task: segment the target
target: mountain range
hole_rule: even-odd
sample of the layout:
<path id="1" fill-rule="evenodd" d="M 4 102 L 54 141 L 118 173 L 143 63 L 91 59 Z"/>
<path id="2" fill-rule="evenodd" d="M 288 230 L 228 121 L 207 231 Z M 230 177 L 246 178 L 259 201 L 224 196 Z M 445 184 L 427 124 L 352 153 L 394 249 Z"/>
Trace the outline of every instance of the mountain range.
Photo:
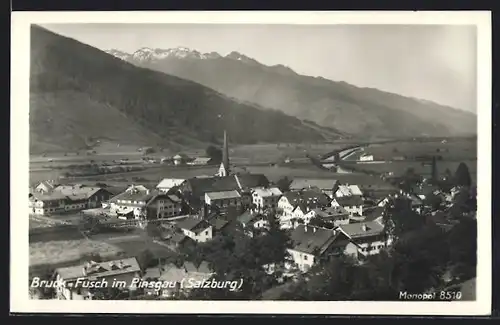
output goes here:
<path id="1" fill-rule="evenodd" d="M 99 138 L 110 142 L 178 148 L 220 143 L 225 128 L 228 132 L 232 143 L 285 142 L 320 142 L 339 138 L 346 134 L 330 127 L 323 127 L 311 121 L 304 121 L 277 110 L 262 107 L 256 103 L 242 102 L 195 82 L 128 63 L 126 54 L 115 51 L 112 56 L 105 52 L 67 37 L 63 37 L 37 25 L 31 25 L 30 102 L 30 149 L 32 154 L 53 151 L 72 151 L 89 147 Z M 211 60 L 217 58 L 216 54 L 201 54 L 185 49 L 176 49 L 175 53 L 180 58 L 190 58 L 194 55 Z M 134 57 L 138 60 L 147 60 L 149 54 L 143 51 Z"/>
<path id="2" fill-rule="evenodd" d="M 304 120 L 311 121 L 323 126 L 330 127 L 341 132 L 363 137 L 371 136 L 393 137 L 474 135 L 477 131 L 477 116 L 469 112 L 442 105 L 426 100 L 411 98 L 370 88 L 362 88 L 343 82 L 337 82 L 320 77 L 303 76 L 283 65 L 268 66 L 239 52 L 232 52 L 224 56 L 216 52 L 204 53 L 184 47 L 167 49 L 151 48 L 143 48 L 131 53 L 111 49 L 106 52 L 129 63 L 199 83 L 235 99 L 256 104 L 262 107 L 275 109 Z"/>

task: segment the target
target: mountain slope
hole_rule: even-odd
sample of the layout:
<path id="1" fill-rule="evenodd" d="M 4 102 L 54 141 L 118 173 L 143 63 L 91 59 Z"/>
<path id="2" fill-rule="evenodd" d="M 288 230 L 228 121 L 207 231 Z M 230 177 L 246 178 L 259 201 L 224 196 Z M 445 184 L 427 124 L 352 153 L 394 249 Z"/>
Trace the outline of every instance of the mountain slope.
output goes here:
<path id="1" fill-rule="evenodd" d="M 265 107 L 278 109 L 288 114 L 313 121 L 324 126 L 329 126 L 347 133 L 362 135 L 395 136 L 447 135 L 476 134 L 476 115 L 463 111 L 429 102 L 367 88 L 359 88 L 343 82 L 336 82 L 325 79 L 299 75 L 289 68 L 281 65 L 269 67 L 235 51 L 224 57 L 216 53 L 206 54 L 186 49 L 151 49 L 143 48 L 131 54 L 121 52 L 120 58 L 136 65 L 160 71 L 197 82 L 234 98 L 256 103 Z"/>
<path id="2" fill-rule="evenodd" d="M 187 145 L 216 142 L 221 138 L 223 128 L 227 129 L 233 143 L 322 141 L 328 138 L 340 136 L 336 130 L 321 127 L 274 110 L 262 110 L 253 105 L 236 102 L 213 90 L 196 83 L 147 69 L 140 68 L 116 58 L 92 47 L 53 33 L 38 26 L 32 26 L 31 35 L 30 120 L 30 139 L 32 152 L 41 151 L 41 147 L 53 150 L 75 150 L 86 146 L 89 138 L 102 138 L 122 143 L 145 145 Z"/>

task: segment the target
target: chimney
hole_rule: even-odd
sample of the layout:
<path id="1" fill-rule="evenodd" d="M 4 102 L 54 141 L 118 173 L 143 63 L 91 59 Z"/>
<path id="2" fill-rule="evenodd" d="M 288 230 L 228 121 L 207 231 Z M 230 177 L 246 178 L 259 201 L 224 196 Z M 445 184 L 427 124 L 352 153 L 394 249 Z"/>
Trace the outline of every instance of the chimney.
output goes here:
<path id="1" fill-rule="evenodd" d="M 362 230 L 366 232 L 367 231 L 367 227 L 366 224 L 362 224 Z"/>
<path id="2" fill-rule="evenodd" d="M 83 276 L 87 276 L 87 268 L 85 265 L 82 269 L 82 272 Z"/>
<path id="3" fill-rule="evenodd" d="M 306 224 L 304 227 L 305 232 L 307 232 L 308 228 Z"/>
<path id="4" fill-rule="evenodd" d="M 316 231 L 316 227 L 311 228 L 313 229 L 313 233 L 317 232 Z"/>

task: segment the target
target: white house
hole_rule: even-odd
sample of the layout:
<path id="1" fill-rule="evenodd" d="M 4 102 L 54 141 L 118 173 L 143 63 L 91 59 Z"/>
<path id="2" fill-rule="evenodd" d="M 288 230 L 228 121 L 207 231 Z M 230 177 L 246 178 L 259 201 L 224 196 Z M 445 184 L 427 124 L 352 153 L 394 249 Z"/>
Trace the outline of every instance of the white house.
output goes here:
<path id="1" fill-rule="evenodd" d="M 276 187 L 272 187 L 270 188 L 257 188 L 252 190 L 252 202 L 256 207 L 257 211 L 263 211 L 269 208 L 277 208 L 279 199 L 281 198 L 282 192 Z"/>
<path id="2" fill-rule="evenodd" d="M 155 187 L 161 192 L 167 192 L 172 188 L 180 185 L 186 180 L 184 179 L 168 178 L 164 178 L 166 179 L 161 180 L 157 186 Z"/>
<path id="3" fill-rule="evenodd" d="M 83 210 L 100 206 L 102 202 L 107 201 L 112 194 L 105 189 L 98 187 L 85 186 L 80 184 L 68 185 L 60 185 L 53 187 L 47 186 L 43 182 L 36 187 L 34 191 L 30 192 L 28 204 L 30 214 L 39 215 L 56 214 Z"/>
<path id="4" fill-rule="evenodd" d="M 182 232 L 186 236 L 190 238 L 196 242 L 205 242 L 211 240 L 213 237 L 213 227 L 208 221 L 197 216 L 189 216 L 188 218 L 184 219 L 177 224 L 177 226 Z"/>
<path id="5" fill-rule="evenodd" d="M 168 195 L 157 190 L 153 191 L 147 189 L 131 186 L 124 192 L 116 196 L 109 200 L 110 213 L 117 215 L 121 218 L 129 218 L 139 219 L 148 217 L 155 218 L 166 218 L 180 215 L 182 211 L 182 203 L 181 199 L 174 195 Z M 147 215 L 149 207 L 155 211 L 155 216 Z"/>
<path id="6" fill-rule="evenodd" d="M 357 195 L 352 195 L 354 196 L 341 196 L 334 199 L 331 204 L 332 207 L 341 207 L 348 211 L 350 215 L 362 215 L 363 213 L 363 208 L 364 202 L 361 196 Z"/>
<path id="7" fill-rule="evenodd" d="M 257 213 L 253 213 L 249 211 L 245 211 L 242 215 L 238 216 L 237 220 L 239 224 L 240 224 L 242 228 L 244 233 L 248 236 L 253 237 L 257 231 L 264 229 L 268 229 L 269 225 L 269 222 L 265 216 L 261 214 Z"/>
<path id="8" fill-rule="evenodd" d="M 297 226 L 297 220 L 303 220 L 307 213 L 316 208 L 330 206 L 331 202 L 330 198 L 325 194 L 317 190 L 304 190 L 302 191 L 293 191 L 285 193 L 278 202 L 278 209 L 280 213 L 280 221 L 282 228 L 289 228 Z"/>
<path id="9" fill-rule="evenodd" d="M 374 160 L 374 156 L 372 155 L 364 154 L 360 156 L 359 159 L 361 161 L 372 161 Z"/>
<path id="10" fill-rule="evenodd" d="M 349 241 L 343 233 L 337 232 L 334 230 L 304 225 L 302 225 L 294 229 L 290 236 L 292 241 L 292 248 L 286 249 L 293 261 L 302 272 L 307 272 L 313 265 L 317 263 L 323 258 L 327 258 L 330 256 L 335 256 L 344 250 Z"/>
<path id="11" fill-rule="evenodd" d="M 384 227 L 380 218 L 372 221 L 353 223 L 339 226 L 336 230 L 340 231 L 349 238 L 350 242 L 345 248 L 345 252 L 347 255 L 351 255 L 357 258 L 364 257 L 377 254 L 392 243 L 392 238 L 387 238 L 384 232 Z"/>

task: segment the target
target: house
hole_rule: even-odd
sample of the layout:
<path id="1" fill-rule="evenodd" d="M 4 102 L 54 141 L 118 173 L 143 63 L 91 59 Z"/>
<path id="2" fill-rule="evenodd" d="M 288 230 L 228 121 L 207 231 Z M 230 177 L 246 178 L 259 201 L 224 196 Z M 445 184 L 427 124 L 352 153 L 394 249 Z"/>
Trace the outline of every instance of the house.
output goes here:
<path id="1" fill-rule="evenodd" d="M 136 257 L 116 260 L 104 262 L 97 262 L 91 261 L 83 264 L 75 266 L 58 268 L 55 270 L 54 277 L 58 284 L 56 288 L 56 294 L 59 300 L 92 300 L 95 293 L 92 289 L 86 288 L 90 282 L 101 283 L 104 288 L 120 281 L 119 288 L 124 290 L 133 289 L 133 280 L 141 275 L 141 270 Z"/>
<path id="2" fill-rule="evenodd" d="M 213 227 L 207 220 L 203 219 L 198 216 L 190 216 L 182 220 L 177 223 L 177 227 L 181 230 L 184 235 L 190 238 L 196 242 L 205 242 L 211 240 L 213 237 Z"/>
<path id="3" fill-rule="evenodd" d="M 193 160 L 194 161 L 188 162 L 188 165 L 206 165 L 210 162 L 211 158 L 207 157 L 198 157 Z"/>
<path id="4" fill-rule="evenodd" d="M 236 190 L 230 190 L 232 191 L 209 192 L 205 193 L 205 203 L 210 206 L 214 206 L 220 209 L 224 209 L 230 207 L 240 207 L 242 203 L 241 194 Z"/>
<path id="5" fill-rule="evenodd" d="M 50 183 L 44 184 L 42 182 L 29 195 L 29 208 L 31 214 L 40 215 L 44 215 L 54 213 L 61 213 L 84 210 L 98 207 L 110 197 L 112 193 L 105 189 L 98 187 L 85 186 L 80 184 L 68 185 L 50 185 Z"/>
<path id="6" fill-rule="evenodd" d="M 286 192 L 278 202 L 278 208 L 280 215 L 280 223 L 283 228 L 291 228 L 296 226 L 298 220 L 303 220 L 306 214 L 310 212 L 314 208 L 330 206 L 331 200 L 326 194 L 316 189 L 310 189 L 306 190 Z"/>
<path id="7" fill-rule="evenodd" d="M 208 262 L 204 261 L 197 266 L 190 262 L 186 262 L 180 268 L 171 263 L 164 266 L 160 276 L 159 276 L 158 281 L 165 283 L 164 288 L 159 289 L 156 293 L 158 295 L 165 298 L 181 298 L 193 289 L 200 288 L 202 282 L 209 280 L 214 274 L 214 273 L 209 266 Z"/>
<path id="8" fill-rule="evenodd" d="M 349 242 L 348 238 L 343 233 L 328 229 L 305 225 L 299 225 L 291 234 L 292 248 L 286 249 L 293 261 L 301 272 L 306 272 L 314 265 L 323 259 L 327 259 L 331 256 L 335 256 L 341 253 Z"/>
<path id="9" fill-rule="evenodd" d="M 320 190 L 331 198 L 333 198 L 333 194 L 334 194 L 339 184 L 338 180 L 333 179 L 303 178 L 295 178 L 290 185 L 290 191 L 298 191 L 307 189 L 311 189 L 315 188 Z"/>
<path id="10" fill-rule="evenodd" d="M 116 215 L 121 218 L 127 218 L 126 216 L 136 219 L 146 218 L 161 219 L 181 215 L 182 211 L 182 200 L 175 195 L 170 195 L 156 190 L 152 191 L 142 186 L 131 186 L 125 191 L 109 200 L 110 213 Z"/>
<path id="11" fill-rule="evenodd" d="M 350 242 L 345 249 L 345 254 L 350 255 L 361 260 L 364 257 L 371 255 L 375 255 L 392 243 L 391 239 L 386 237 L 384 230 L 384 227 L 381 220 L 377 218 L 377 220 L 354 223 L 339 226 L 336 230 L 346 235 Z"/>
<path id="12" fill-rule="evenodd" d="M 254 237 L 258 233 L 260 233 L 264 229 L 268 229 L 269 225 L 269 221 L 268 221 L 266 216 L 258 213 L 254 213 L 250 211 L 247 211 L 237 217 L 237 222 L 240 224 L 241 228 L 246 235 L 250 237 Z"/>
<path id="13" fill-rule="evenodd" d="M 339 185 L 336 191 L 335 192 L 335 198 L 344 197 L 354 196 L 358 196 L 362 197 L 364 195 L 358 185 L 353 185 L 346 184 L 342 185 Z"/>
<path id="14" fill-rule="evenodd" d="M 169 191 L 169 190 L 182 184 L 185 180 L 186 179 L 166 178 L 162 180 L 161 180 L 157 186 L 156 185 L 156 189 L 160 191 L 165 193 Z"/>
<path id="15" fill-rule="evenodd" d="M 172 250 L 176 251 L 180 250 L 189 246 L 193 247 L 196 243 L 197 242 L 184 234 L 181 229 L 181 232 L 166 235 L 163 239 L 163 240 Z"/>
<path id="16" fill-rule="evenodd" d="M 350 213 L 351 216 L 357 215 L 361 216 L 363 213 L 363 208 L 364 202 L 361 196 L 357 195 L 354 195 L 350 196 L 341 196 L 334 199 L 331 203 L 333 207 L 339 206 L 343 208 Z"/>
<path id="17" fill-rule="evenodd" d="M 35 191 L 39 193 L 49 193 L 53 191 L 59 184 L 58 184 L 53 180 L 47 180 L 41 182 L 34 187 Z"/>
<path id="18" fill-rule="evenodd" d="M 172 158 L 174 162 L 174 165 L 182 165 L 186 163 L 189 159 L 189 157 L 187 155 L 183 154 L 177 154 Z"/>
<path id="19" fill-rule="evenodd" d="M 251 193 L 251 189 L 262 187 L 268 187 L 270 182 L 264 174 L 242 174 L 240 175 L 232 175 L 221 177 L 216 176 L 206 177 L 195 177 L 188 179 L 183 183 L 179 187 L 184 196 L 189 197 L 188 204 L 200 207 L 205 201 L 205 194 L 211 192 L 239 191 L 241 198 L 242 205 L 246 206 L 250 205 L 252 200 Z"/>
<path id="20" fill-rule="evenodd" d="M 224 232 L 229 228 L 230 222 L 221 218 L 220 216 L 215 214 L 207 219 L 210 225 L 212 225 L 212 236 L 214 237 L 219 234 Z"/>
<path id="21" fill-rule="evenodd" d="M 310 224 L 311 220 L 315 219 L 325 226 L 327 225 L 332 229 L 336 227 L 350 222 L 349 217 L 349 212 L 343 208 L 339 206 L 335 207 L 330 206 L 328 207 L 324 207 L 316 208 L 307 213 L 304 218 L 304 224 Z"/>
<path id="22" fill-rule="evenodd" d="M 276 187 L 265 188 L 261 187 L 262 188 L 256 188 L 252 190 L 252 203 L 254 204 L 257 211 L 264 211 L 268 209 L 273 209 L 277 208 L 278 202 L 282 194 L 282 192 Z"/>
<path id="23" fill-rule="evenodd" d="M 374 160 L 374 156 L 373 155 L 369 155 L 365 153 L 366 154 L 364 154 L 359 157 L 359 161 L 364 161 L 362 162 L 368 161 L 372 161 Z"/>

